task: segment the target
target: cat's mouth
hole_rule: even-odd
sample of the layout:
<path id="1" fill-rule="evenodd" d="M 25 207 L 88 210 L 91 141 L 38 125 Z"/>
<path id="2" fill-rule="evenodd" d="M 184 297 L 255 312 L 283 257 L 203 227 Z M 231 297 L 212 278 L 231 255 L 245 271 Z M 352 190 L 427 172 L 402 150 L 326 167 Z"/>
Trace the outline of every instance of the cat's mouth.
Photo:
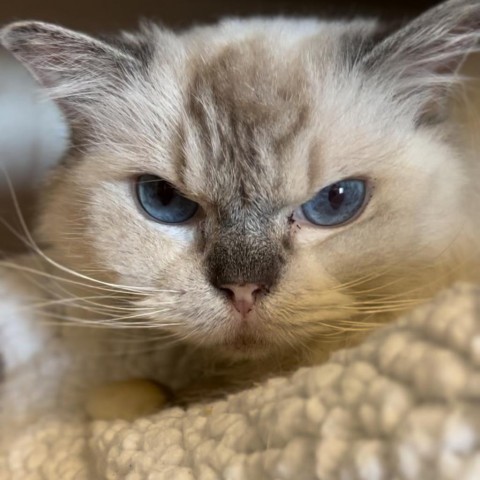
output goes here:
<path id="1" fill-rule="evenodd" d="M 271 346 L 265 333 L 261 331 L 250 322 L 238 322 L 237 320 L 235 327 L 229 330 L 229 331 L 221 342 L 221 348 L 231 353 L 248 356 L 262 356 L 270 352 Z"/>

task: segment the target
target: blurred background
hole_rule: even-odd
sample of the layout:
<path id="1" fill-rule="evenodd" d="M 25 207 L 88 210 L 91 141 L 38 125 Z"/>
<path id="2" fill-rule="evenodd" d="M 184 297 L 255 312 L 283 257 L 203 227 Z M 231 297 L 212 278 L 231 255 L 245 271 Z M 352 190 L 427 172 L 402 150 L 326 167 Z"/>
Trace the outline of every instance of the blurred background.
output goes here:
<path id="1" fill-rule="evenodd" d="M 229 15 L 276 14 L 321 15 L 335 16 L 340 15 L 381 15 L 385 17 L 395 17 L 415 14 L 438 2 L 430 0 L 270 0 L 177 0 L 173 1 L 159 0 L 83 0 L 79 1 L 63 0 L 2 0 L 0 7 L 0 24 L 19 19 L 34 19 L 66 24 L 71 27 L 91 31 L 101 31 L 135 27 L 139 17 L 146 17 L 156 19 L 171 27 L 183 27 L 195 22 L 211 22 L 222 16 Z"/>
<path id="2" fill-rule="evenodd" d="M 141 17 L 150 18 L 174 28 L 184 28 L 195 23 L 211 22 L 223 16 L 269 15 L 274 14 L 305 16 L 310 15 L 332 17 L 357 16 L 380 16 L 387 19 L 408 18 L 439 2 L 428 0 L 377 1 L 373 0 L 210 0 L 178 0 L 174 1 L 156 0 L 84 0 L 78 1 L 62 0 L 1 0 L 0 5 L 0 26 L 15 20 L 33 19 L 59 23 L 72 28 L 94 33 L 134 28 Z M 28 219 L 34 207 L 34 191 L 48 166 L 57 162 L 66 146 L 66 131 L 56 106 L 40 99 L 39 90 L 27 72 L 4 52 L 0 50 L 0 218 L 18 229 L 18 224 L 4 170 L 5 168 L 21 201 L 22 210 Z M 0 221 L 0 253 L 21 249 L 21 243 Z"/>

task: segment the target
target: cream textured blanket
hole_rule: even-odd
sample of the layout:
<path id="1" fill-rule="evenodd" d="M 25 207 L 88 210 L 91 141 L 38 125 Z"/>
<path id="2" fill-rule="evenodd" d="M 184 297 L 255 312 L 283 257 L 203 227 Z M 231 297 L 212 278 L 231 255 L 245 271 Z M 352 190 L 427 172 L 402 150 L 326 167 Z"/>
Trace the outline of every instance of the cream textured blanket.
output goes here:
<path id="1" fill-rule="evenodd" d="M 264 480 L 271 479 L 314 480 L 401 480 L 476 480 L 480 479 L 480 288 L 462 284 L 439 295 L 435 300 L 374 334 L 359 348 L 338 352 L 326 365 L 301 369 L 289 378 L 275 378 L 258 387 L 207 405 L 169 409 L 134 422 L 88 422 L 82 412 L 82 383 L 84 379 L 101 378 L 107 370 L 115 368 L 107 358 L 93 357 L 89 363 L 78 362 L 58 339 L 50 338 L 22 313 L 13 286 L 0 283 L 0 343 L 5 371 L 0 393 L 0 419 L 2 423 L 0 446 L 0 480 L 191 480 Z M 143 359 L 129 363 L 131 373 L 144 372 Z M 155 363 L 155 369 L 170 369 L 175 365 L 169 361 Z"/>

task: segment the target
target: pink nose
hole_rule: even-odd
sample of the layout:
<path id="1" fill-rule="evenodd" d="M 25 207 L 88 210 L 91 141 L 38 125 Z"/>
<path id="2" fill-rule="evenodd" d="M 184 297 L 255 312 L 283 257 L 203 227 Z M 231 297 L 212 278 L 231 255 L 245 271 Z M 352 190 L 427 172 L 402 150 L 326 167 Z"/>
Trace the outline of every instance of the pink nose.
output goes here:
<path id="1" fill-rule="evenodd" d="M 246 316 L 253 308 L 258 294 L 265 288 L 262 285 L 250 283 L 245 284 L 230 284 L 222 285 L 220 288 L 228 292 L 234 307 L 242 316 Z"/>

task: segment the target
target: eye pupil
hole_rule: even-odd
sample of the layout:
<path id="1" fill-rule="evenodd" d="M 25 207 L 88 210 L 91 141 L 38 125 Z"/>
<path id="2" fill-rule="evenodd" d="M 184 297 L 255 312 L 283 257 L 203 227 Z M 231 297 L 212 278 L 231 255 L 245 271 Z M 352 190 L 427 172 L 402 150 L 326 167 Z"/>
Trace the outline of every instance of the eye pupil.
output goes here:
<path id="1" fill-rule="evenodd" d="M 333 209 L 338 210 L 342 205 L 344 201 L 344 194 L 345 190 L 344 188 L 340 186 L 335 184 L 330 189 L 328 193 L 328 198 L 330 205 Z"/>
<path id="2" fill-rule="evenodd" d="M 157 190 L 157 194 L 159 199 L 162 204 L 162 205 L 167 206 L 171 203 L 175 193 L 174 189 L 168 183 L 164 182 L 158 182 Z"/>
<path id="3" fill-rule="evenodd" d="M 136 191 L 138 202 L 146 214 L 151 218 L 159 222 L 170 224 L 174 224 L 183 223 L 193 217 L 198 209 L 198 204 L 180 194 L 171 184 L 157 176 L 146 174 L 138 177 L 136 183 Z"/>

